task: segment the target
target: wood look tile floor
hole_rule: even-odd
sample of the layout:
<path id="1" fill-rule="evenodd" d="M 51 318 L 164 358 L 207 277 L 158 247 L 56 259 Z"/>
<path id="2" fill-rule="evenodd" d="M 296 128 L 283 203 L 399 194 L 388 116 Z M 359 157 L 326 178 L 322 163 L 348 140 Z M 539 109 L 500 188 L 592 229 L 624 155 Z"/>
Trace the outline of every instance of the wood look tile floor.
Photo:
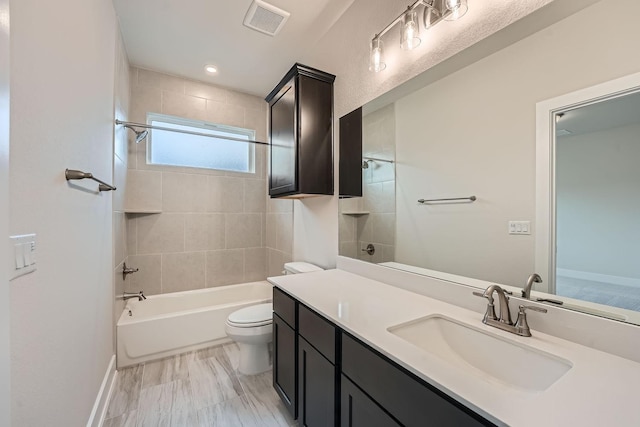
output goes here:
<path id="1" fill-rule="evenodd" d="M 103 427 L 169 426 L 176 427 L 287 427 L 296 426 L 272 386 L 272 371 L 250 377 L 237 372 L 239 352 L 236 343 L 213 347 L 131 367 L 120 370 Z"/>

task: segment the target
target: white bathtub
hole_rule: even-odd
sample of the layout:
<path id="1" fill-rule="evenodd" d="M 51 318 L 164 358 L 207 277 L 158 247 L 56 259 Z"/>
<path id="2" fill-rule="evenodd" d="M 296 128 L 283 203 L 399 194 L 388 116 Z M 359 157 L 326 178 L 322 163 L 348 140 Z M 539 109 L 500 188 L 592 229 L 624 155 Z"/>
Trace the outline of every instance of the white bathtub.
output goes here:
<path id="1" fill-rule="evenodd" d="M 133 299 L 128 301 L 117 323 L 117 364 L 118 368 L 232 341 L 225 334 L 225 322 L 229 314 L 242 307 L 270 301 L 272 297 L 272 285 L 266 281 L 150 296 L 141 302 Z"/>

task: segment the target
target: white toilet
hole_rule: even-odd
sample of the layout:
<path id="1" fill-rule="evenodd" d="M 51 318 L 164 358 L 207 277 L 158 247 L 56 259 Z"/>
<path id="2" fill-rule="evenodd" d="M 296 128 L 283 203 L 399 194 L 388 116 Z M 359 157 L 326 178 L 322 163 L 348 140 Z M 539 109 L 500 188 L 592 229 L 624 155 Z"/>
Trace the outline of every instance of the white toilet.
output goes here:
<path id="1" fill-rule="evenodd" d="M 230 314 L 226 322 L 225 330 L 228 336 L 238 344 L 240 351 L 239 372 L 245 375 L 255 375 L 270 370 L 269 344 L 272 340 L 272 329 L 273 307 L 272 303 L 266 303 L 243 308 Z M 321 271 L 320 267 L 304 262 L 285 263 L 285 274 L 294 274 Z"/>

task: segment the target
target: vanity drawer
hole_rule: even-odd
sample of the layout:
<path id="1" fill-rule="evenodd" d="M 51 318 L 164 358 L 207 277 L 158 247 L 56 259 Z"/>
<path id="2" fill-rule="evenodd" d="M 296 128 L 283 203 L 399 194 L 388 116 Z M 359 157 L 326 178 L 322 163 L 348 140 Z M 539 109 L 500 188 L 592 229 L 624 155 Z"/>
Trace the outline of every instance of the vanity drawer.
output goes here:
<path id="1" fill-rule="evenodd" d="M 336 362 L 336 329 L 334 325 L 300 303 L 299 307 L 298 330 L 299 334 L 304 338 L 334 365 Z"/>
<path id="2" fill-rule="evenodd" d="M 348 378 L 356 384 L 390 414 L 407 427 L 417 426 L 462 427 L 490 426 L 494 425 L 480 416 L 424 382 L 399 367 L 395 364 L 349 336 L 343 332 L 342 343 L 342 371 Z"/>
<path id="3" fill-rule="evenodd" d="M 292 328 L 295 330 L 296 328 L 296 301 L 291 297 L 279 289 L 273 286 L 273 311 Z"/>

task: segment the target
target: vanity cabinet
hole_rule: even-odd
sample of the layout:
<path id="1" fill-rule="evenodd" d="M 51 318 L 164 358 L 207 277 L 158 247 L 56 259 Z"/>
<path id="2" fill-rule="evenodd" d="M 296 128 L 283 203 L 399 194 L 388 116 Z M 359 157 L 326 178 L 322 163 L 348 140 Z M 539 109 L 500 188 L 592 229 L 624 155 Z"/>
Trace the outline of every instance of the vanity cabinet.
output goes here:
<path id="1" fill-rule="evenodd" d="M 391 427 L 395 426 L 420 427 L 465 427 L 494 426 L 494 424 L 406 370 L 375 350 L 339 328 L 311 309 L 274 287 L 274 387 L 291 413 L 297 415 L 298 425 L 306 427 Z M 294 324 L 288 325 L 280 315 L 293 320 Z M 291 345 L 296 347 L 297 357 L 292 357 Z M 290 394 L 293 389 L 297 390 L 297 400 Z"/>
<path id="2" fill-rule="evenodd" d="M 299 386 L 298 404 L 299 410 L 298 424 L 302 427 L 329 427 L 337 425 L 338 396 L 336 392 L 339 384 L 336 380 L 340 372 L 335 364 L 336 358 L 336 344 L 339 336 L 336 327 L 300 303 L 299 308 L 298 330 L 299 334 L 299 351 L 298 364 Z"/>
<path id="3" fill-rule="evenodd" d="M 402 426 L 388 414 L 374 401 L 363 392 L 353 383 L 346 376 L 342 375 L 341 388 L 341 415 L 340 426 L 345 427 L 399 427 Z"/>
<path id="4" fill-rule="evenodd" d="M 333 83 L 336 76 L 296 63 L 280 82 L 265 99 L 269 103 L 270 119 L 269 125 L 270 145 L 270 161 L 269 194 L 272 198 L 278 197 L 299 198 L 321 195 L 333 195 L 334 189 L 333 174 Z"/>
<path id="5" fill-rule="evenodd" d="M 273 307 L 274 311 L 273 320 L 273 386 L 287 409 L 294 419 L 297 418 L 297 406 L 296 402 L 297 392 L 297 335 L 296 331 L 297 305 L 296 300 L 274 287 L 273 292 Z"/>
<path id="6" fill-rule="evenodd" d="M 409 427 L 413 426 L 462 427 L 492 426 L 492 424 L 475 413 L 423 381 L 414 376 L 372 349 L 344 333 L 342 339 L 342 373 L 362 390 L 401 425 Z M 353 422 L 347 426 L 354 427 L 363 427 L 370 424 Z"/>

